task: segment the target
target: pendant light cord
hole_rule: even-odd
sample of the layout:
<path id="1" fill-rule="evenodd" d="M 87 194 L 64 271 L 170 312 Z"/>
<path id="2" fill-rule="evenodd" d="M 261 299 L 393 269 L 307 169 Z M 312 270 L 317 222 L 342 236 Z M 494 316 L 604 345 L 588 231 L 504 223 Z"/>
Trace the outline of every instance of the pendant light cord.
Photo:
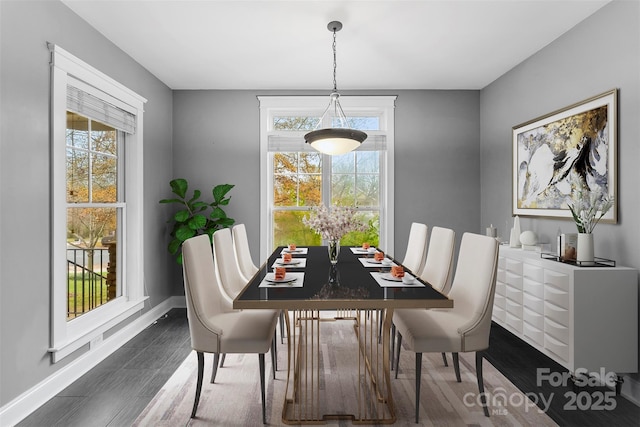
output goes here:
<path id="1" fill-rule="evenodd" d="M 334 92 L 337 92 L 337 88 L 336 71 L 337 67 L 336 52 L 336 30 L 334 27 L 333 32 L 333 77 L 334 89 L 333 87 Z"/>

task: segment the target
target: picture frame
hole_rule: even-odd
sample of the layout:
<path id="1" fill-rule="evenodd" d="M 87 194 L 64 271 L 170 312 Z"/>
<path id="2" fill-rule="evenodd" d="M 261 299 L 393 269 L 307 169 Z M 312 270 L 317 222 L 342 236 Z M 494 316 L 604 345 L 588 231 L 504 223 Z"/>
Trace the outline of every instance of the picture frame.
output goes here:
<path id="1" fill-rule="evenodd" d="M 557 218 L 573 218 L 567 204 L 571 202 L 573 193 L 580 190 L 605 194 L 614 200 L 613 206 L 602 218 L 602 222 L 617 223 L 617 88 L 513 127 L 512 206 L 512 215 Z"/>

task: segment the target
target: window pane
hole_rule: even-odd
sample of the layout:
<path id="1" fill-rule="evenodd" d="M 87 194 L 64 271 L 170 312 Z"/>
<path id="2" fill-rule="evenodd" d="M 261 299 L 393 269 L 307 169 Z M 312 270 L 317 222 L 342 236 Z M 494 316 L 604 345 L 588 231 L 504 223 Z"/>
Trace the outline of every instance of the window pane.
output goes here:
<path id="1" fill-rule="evenodd" d="M 365 151 L 361 152 L 356 152 L 356 159 L 357 169 L 358 173 L 379 173 L 379 152 L 375 151 Z"/>
<path id="2" fill-rule="evenodd" d="M 379 206 L 379 175 L 357 175 L 356 180 L 356 204 L 359 206 L 375 207 Z"/>
<path id="3" fill-rule="evenodd" d="M 321 199 L 322 185 L 322 179 L 321 175 L 322 165 L 322 156 L 318 153 L 276 153 L 274 156 L 274 206 L 309 206 L 318 205 Z"/>
<path id="4" fill-rule="evenodd" d="M 312 130 L 316 127 L 320 120 L 320 117 L 296 116 L 275 116 L 274 119 L 274 130 Z"/>
<path id="5" fill-rule="evenodd" d="M 371 131 L 380 129 L 379 122 L 379 117 L 347 117 L 347 125 L 349 128 L 366 131 L 369 130 Z M 341 127 L 341 121 L 336 117 L 332 117 L 332 127 Z"/>
<path id="6" fill-rule="evenodd" d="M 95 151 L 115 155 L 117 154 L 117 131 L 113 128 L 96 121 L 91 121 L 91 136 L 92 150 Z"/>
<path id="7" fill-rule="evenodd" d="M 297 153 L 275 153 L 274 156 L 274 173 L 278 174 L 287 173 L 295 173 L 297 170 Z"/>
<path id="8" fill-rule="evenodd" d="M 117 202 L 117 159 L 112 156 L 93 154 L 92 159 L 92 202 L 97 203 L 113 203 Z"/>
<path id="9" fill-rule="evenodd" d="M 352 152 L 341 155 L 332 156 L 332 173 L 355 173 L 355 165 L 354 161 L 355 157 L 355 153 Z"/>
<path id="10" fill-rule="evenodd" d="M 119 296 L 120 292 L 117 285 L 118 269 L 116 241 L 118 221 L 117 217 L 119 209 L 115 208 L 67 208 L 67 256 L 68 286 L 68 321 L 95 308 Z"/>
<path id="11" fill-rule="evenodd" d="M 66 145 L 70 147 L 85 149 L 89 149 L 88 119 L 87 118 L 71 112 L 67 112 Z"/>
<path id="12" fill-rule="evenodd" d="M 351 174 L 333 174 L 331 178 L 332 179 L 331 196 L 331 204 L 343 206 L 355 206 L 355 175 Z"/>
<path id="13" fill-rule="evenodd" d="M 274 214 L 273 233 L 274 233 L 273 239 L 274 245 L 273 249 L 279 246 L 285 246 L 290 243 L 294 243 L 300 246 L 321 245 L 321 237 L 302 223 L 302 219 L 309 211 L 275 211 Z"/>
<path id="14" fill-rule="evenodd" d="M 314 174 L 312 175 L 300 175 L 299 182 L 298 206 L 316 206 L 321 204 L 322 182 L 322 177 L 318 174 Z"/>
<path id="15" fill-rule="evenodd" d="M 363 242 L 367 242 L 376 247 L 379 245 L 379 212 L 375 211 L 365 211 L 363 212 L 359 212 L 354 216 L 363 223 L 368 225 L 367 231 L 363 232 L 353 232 L 349 233 L 342 238 L 340 242 L 342 246 L 360 246 Z"/>
<path id="16" fill-rule="evenodd" d="M 287 174 L 285 175 L 278 175 L 274 176 L 274 206 L 297 206 L 298 194 L 298 176 L 291 174 Z"/>
<path id="17" fill-rule="evenodd" d="M 79 150 L 71 148 L 66 148 L 66 195 L 67 203 L 89 202 L 89 153 L 84 150 Z"/>

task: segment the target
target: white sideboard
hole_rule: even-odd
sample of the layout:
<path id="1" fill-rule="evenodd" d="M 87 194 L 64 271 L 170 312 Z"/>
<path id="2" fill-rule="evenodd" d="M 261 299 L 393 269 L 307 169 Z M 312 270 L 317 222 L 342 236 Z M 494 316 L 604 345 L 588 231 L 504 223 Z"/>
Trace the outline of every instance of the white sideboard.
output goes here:
<path id="1" fill-rule="evenodd" d="M 638 272 L 634 269 L 623 267 L 581 267 L 541 258 L 541 253 L 501 246 L 500 253 L 493 316 L 493 320 L 566 368 L 573 373 L 579 368 L 585 369 L 589 372 L 599 372 L 632 373 L 638 371 Z"/>

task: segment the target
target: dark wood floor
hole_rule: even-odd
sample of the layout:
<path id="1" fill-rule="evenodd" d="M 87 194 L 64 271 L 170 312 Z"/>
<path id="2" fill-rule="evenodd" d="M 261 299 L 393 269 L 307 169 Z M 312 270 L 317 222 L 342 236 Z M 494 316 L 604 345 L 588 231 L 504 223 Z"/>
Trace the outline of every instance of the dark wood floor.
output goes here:
<path id="1" fill-rule="evenodd" d="M 119 427 L 130 426 L 164 384 L 181 364 L 191 351 L 188 326 L 185 309 L 173 309 L 124 345 L 98 365 L 61 392 L 21 422 L 18 426 L 46 426 Z"/>
<path id="2" fill-rule="evenodd" d="M 186 313 L 186 309 L 173 309 L 125 345 L 21 422 L 18 426 L 70 426 L 123 427 L 130 426 L 148 403 L 191 351 Z M 536 383 L 538 368 L 548 368 L 550 373 L 565 371 L 562 367 L 497 325 L 492 326 L 490 348 L 485 357 L 521 390 L 541 402 L 541 393 L 545 401 L 552 401 L 548 413 L 560 426 L 640 426 L 640 408 L 620 396 L 615 397 L 615 410 L 598 410 L 595 404 L 600 394 L 609 391 L 603 388 L 573 388 L 570 384 L 565 387 L 550 387 L 546 380 L 540 387 Z M 570 393 L 577 393 L 576 410 L 571 410 Z M 586 406 L 596 409 L 579 410 L 578 406 Z"/>

